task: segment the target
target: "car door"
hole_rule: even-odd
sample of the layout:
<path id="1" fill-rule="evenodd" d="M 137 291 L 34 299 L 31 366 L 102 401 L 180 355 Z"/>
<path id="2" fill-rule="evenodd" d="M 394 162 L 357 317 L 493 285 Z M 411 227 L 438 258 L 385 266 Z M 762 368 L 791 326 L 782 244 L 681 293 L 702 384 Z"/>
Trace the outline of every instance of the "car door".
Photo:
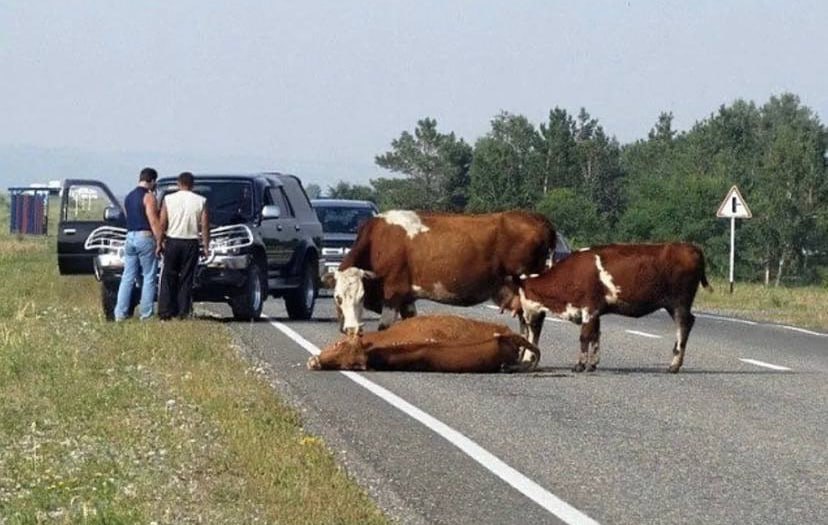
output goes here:
<path id="1" fill-rule="evenodd" d="M 61 203 L 58 230 L 57 249 L 59 274 L 94 274 L 93 262 L 96 252 L 84 250 L 84 242 L 94 229 L 105 225 L 125 227 L 125 217 L 123 209 L 119 201 L 105 184 L 97 180 L 67 179 L 61 189 Z M 114 208 L 118 211 L 110 221 L 105 220 L 104 215 L 107 208 Z"/>
<path id="2" fill-rule="evenodd" d="M 280 208 L 280 218 L 266 220 L 262 223 L 268 222 L 267 226 L 273 238 L 268 249 L 269 264 L 275 277 L 288 277 L 294 252 L 299 241 L 298 226 L 294 211 L 281 186 L 270 186 L 268 190 L 271 202 Z"/>

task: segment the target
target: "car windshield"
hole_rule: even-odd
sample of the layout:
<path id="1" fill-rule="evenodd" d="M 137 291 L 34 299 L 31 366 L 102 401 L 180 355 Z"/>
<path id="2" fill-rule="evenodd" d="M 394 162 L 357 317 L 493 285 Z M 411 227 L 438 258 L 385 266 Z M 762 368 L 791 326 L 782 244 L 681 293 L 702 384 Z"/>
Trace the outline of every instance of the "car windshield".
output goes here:
<path id="1" fill-rule="evenodd" d="M 358 207 L 347 207 L 322 206 L 315 208 L 316 213 L 325 233 L 356 233 L 360 225 L 373 216 L 373 212 L 370 208 Z"/>
<path id="2" fill-rule="evenodd" d="M 212 226 L 222 226 L 247 222 L 254 217 L 251 181 L 212 181 L 200 182 L 196 181 L 193 191 L 198 194 L 204 196 L 207 200 L 208 215 Z M 162 202 L 165 196 L 177 191 L 177 186 L 173 184 L 159 187 L 159 195 Z"/>

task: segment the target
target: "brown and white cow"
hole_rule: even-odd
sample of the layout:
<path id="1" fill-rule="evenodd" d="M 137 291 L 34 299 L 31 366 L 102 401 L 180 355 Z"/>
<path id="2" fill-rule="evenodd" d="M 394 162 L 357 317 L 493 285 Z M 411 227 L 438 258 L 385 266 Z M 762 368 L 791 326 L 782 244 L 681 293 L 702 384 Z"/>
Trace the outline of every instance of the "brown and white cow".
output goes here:
<path id="1" fill-rule="evenodd" d="M 326 286 L 334 288 L 334 297 L 341 330 L 346 333 L 356 333 L 362 328 L 362 306 L 381 314 L 380 330 L 392 325 L 398 314 L 406 318 L 416 315 L 415 299 L 423 298 L 446 304 L 470 306 L 498 297 L 499 289 L 511 278 L 542 271 L 555 240 L 555 230 L 543 215 L 519 211 L 474 215 L 443 214 L 393 210 L 372 218 L 361 226 L 356 241 L 336 272 L 328 277 Z"/>
<path id="2" fill-rule="evenodd" d="M 610 313 L 639 318 L 664 307 L 678 326 L 669 372 L 678 372 L 683 363 L 687 339 L 695 320 L 691 310 L 699 284 L 712 291 L 706 279 L 703 251 L 694 245 L 681 243 L 663 244 L 620 244 L 593 247 L 576 252 L 540 275 L 523 280 L 513 287 L 510 299 L 511 309 L 529 325 L 531 342 L 538 345 L 542 324 L 547 313 L 581 325 L 580 350 L 574 371 L 594 371 L 599 361 L 600 315 Z"/>
<path id="3" fill-rule="evenodd" d="M 369 332 L 358 335 L 350 334 L 328 346 L 318 355 L 310 358 L 306 366 L 313 370 L 392 370 L 455 372 L 476 372 L 525 371 L 533 369 L 540 359 L 540 351 L 523 337 L 513 332 L 504 325 L 473 320 L 456 316 L 439 315 L 416 317 L 404 320 L 381 332 Z"/>

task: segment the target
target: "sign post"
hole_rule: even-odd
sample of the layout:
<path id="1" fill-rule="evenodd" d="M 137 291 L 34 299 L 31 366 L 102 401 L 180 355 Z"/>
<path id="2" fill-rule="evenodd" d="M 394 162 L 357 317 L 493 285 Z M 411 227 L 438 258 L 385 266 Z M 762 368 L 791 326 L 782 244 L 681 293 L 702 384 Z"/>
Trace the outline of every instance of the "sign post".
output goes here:
<path id="1" fill-rule="evenodd" d="M 738 188 L 734 184 L 719 207 L 716 216 L 720 218 L 730 218 L 730 254 L 729 283 L 730 293 L 733 294 L 734 278 L 735 250 L 735 222 L 737 218 L 742 219 L 748 219 L 752 218 L 752 214 Z"/>

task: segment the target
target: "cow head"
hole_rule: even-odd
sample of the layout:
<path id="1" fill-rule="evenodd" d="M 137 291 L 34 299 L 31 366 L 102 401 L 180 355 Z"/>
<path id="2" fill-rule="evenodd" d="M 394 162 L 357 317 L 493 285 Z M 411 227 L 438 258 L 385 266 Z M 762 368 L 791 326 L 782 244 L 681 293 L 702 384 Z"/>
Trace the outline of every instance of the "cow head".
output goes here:
<path id="1" fill-rule="evenodd" d="M 308 369 L 313 370 L 366 370 L 367 366 L 367 354 L 365 350 L 360 337 L 356 335 L 348 335 L 325 348 L 319 355 L 310 357 L 307 364 Z"/>
<path id="2" fill-rule="evenodd" d="M 334 300 L 337 317 L 340 327 L 340 331 L 347 334 L 359 334 L 362 328 L 362 319 L 365 291 L 365 287 L 363 283 L 363 278 L 373 279 L 377 276 L 372 272 L 354 267 L 334 272 Z"/>

